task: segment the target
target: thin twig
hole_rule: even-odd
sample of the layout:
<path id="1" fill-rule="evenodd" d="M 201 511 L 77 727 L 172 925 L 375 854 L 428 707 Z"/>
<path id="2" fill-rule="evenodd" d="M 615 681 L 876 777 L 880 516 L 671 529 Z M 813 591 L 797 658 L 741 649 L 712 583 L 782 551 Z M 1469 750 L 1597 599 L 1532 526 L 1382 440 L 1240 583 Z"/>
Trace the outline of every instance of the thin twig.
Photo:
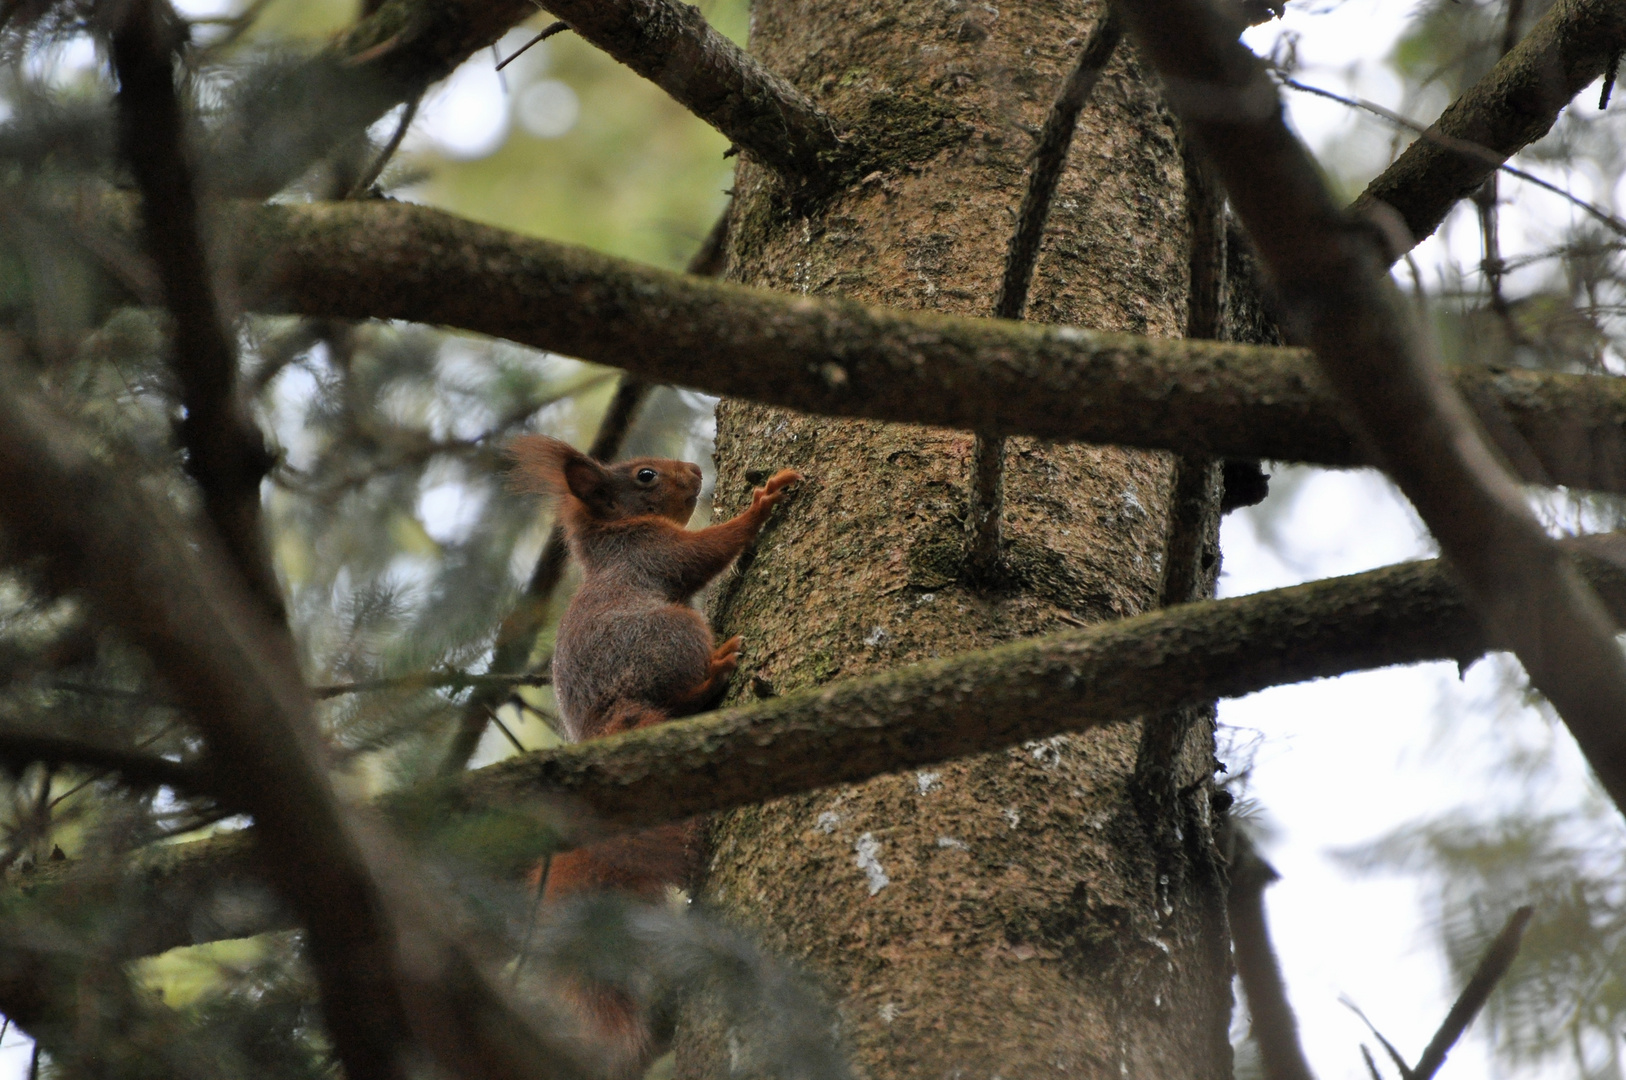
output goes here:
<path id="1" fill-rule="evenodd" d="M 1493 638 L 1516 653 L 1535 687 L 1555 706 L 1616 806 L 1626 813 L 1626 662 L 1605 609 L 1561 551 L 1548 538 L 1473 415 L 1409 320 L 1409 311 L 1386 272 L 1392 258 L 1371 230 L 1336 206 L 1313 159 L 1286 127 L 1276 85 L 1219 14 L 1197 0 L 1123 0 L 1124 17 L 1171 92 L 1172 102 L 1222 176 L 1233 205 L 1272 271 L 1286 317 L 1315 349 L 1319 366 L 1357 419 L 1374 454 L 1415 507 L 1461 575 Z"/>
<path id="2" fill-rule="evenodd" d="M 14 770 L 35 762 L 57 765 L 77 765 L 119 774 L 131 786 L 148 788 L 166 786 L 182 791 L 202 792 L 210 788 L 207 772 L 193 765 L 188 765 L 132 750 L 96 744 L 77 739 L 41 733 L 0 730 L 0 762 Z"/>
<path id="3" fill-rule="evenodd" d="M 29 842 L 47 834 L 55 804 L 50 798 L 55 775 L 56 763 L 52 761 L 44 761 L 34 807 L 29 814 L 11 830 L 10 843 L 6 851 L 0 855 L 0 876 L 4 874 L 21 856 Z"/>
<path id="4" fill-rule="evenodd" d="M 507 689 L 519 686 L 542 686 L 551 682 L 551 676 L 545 672 L 521 674 L 476 673 L 449 668 L 346 683 L 319 685 L 310 688 L 312 696 L 318 699 L 327 699 L 350 694 L 405 690 L 450 689 L 457 691 L 472 688 L 498 688 Z"/>
<path id="5" fill-rule="evenodd" d="M 1051 105 L 1033 151 L 1027 185 L 1010 242 L 994 313 L 997 318 L 1022 319 L 1055 192 L 1067 159 L 1080 113 L 1121 39 L 1122 29 L 1110 3 L 1090 34 Z M 992 582 L 998 577 L 1001 554 L 1004 437 L 996 432 L 978 433 L 973 444 L 970 493 L 967 514 L 967 568 L 973 580 Z"/>
<path id="6" fill-rule="evenodd" d="M 1506 164 L 1506 156 L 1470 141 L 1453 138 L 1366 99 L 1345 96 L 1289 78 L 1279 77 L 1281 84 L 1295 90 L 1324 98 L 1354 108 L 1370 112 L 1398 126 L 1412 131 L 1429 142 L 1478 159 L 1492 166 L 1496 170 L 1537 186 L 1558 195 L 1598 220 L 1618 235 L 1626 236 L 1626 223 L 1603 208 L 1581 199 L 1563 188 L 1526 171 Z"/>
<path id="7" fill-rule="evenodd" d="M 352 199 L 359 198 L 369 192 L 401 145 L 416 116 L 422 100 L 421 92 L 406 103 L 401 117 L 387 143 L 379 150 L 372 163 L 352 187 L 347 197 Z"/>
<path id="8" fill-rule="evenodd" d="M 1287 997 L 1285 985 L 1268 930 L 1263 894 L 1266 887 L 1280 878 L 1276 871 L 1258 855 L 1247 836 L 1238 830 L 1231 864 L 1228 906 L 1236 968 L 1247 1001 L 1252 1033 L 1259 1051 L 1265 1080 L 1314 1080 L 1299 1039 L 1297 1021 Z"/>
<path id="9" fill-rule="evenodd" d="M 508 740 L 518 753 L 526 753 L 527 749 L 503 721 L 496 710 L 489 710 L 489 716 L 490 720 Z"/>
<path id="10" fill-rule="evenodd" d="M 514 964 L 513 979 L 516 983 L 527 959 L 551 870 L 551 864 L 553 856 L 551 852 L 543 858 L 533 901 L 529 911 L 526 929 Z"/>
<path id="11" fill-rule="evenodd" d="M 1398 1050 L 1382 1033 L 1358 1005 L 1347 997 L 1340 997 L 1340 1002 L 1357 1016 L 1377 1040 L 1399 1072 L 1402 1080 L 1413 1080 L 1412 1070 Z"/>
<path id="12" fill-rule="evenodd" d="M 1503 279 L 1507 267 L 1501 253 L 1499 230 L 1499 170 L 1491 172 L 1472 197 L 1480 225 L 1482 248 L 1481 270 L 1485 278 L 1489 294 L 1489 308 L 1499 318 L 1510 341 L 1517 342 L 1522 336 L 1511 315 L 1509 306 L 1503 292 Z M 1508 0 L 1499 58 L 1505 57 L 1516 45 L 1518 28 L 1525 0 Z"/>
<path id="13" fill-rule="evenodd" d="M 98 780 L 102 777 L 98 775 L 85 778 L 54 797 L 51 804 L 53 808 Z M 133 749 L 137 751 L 143 750 L 172 732 L 168 727 L 135 742 Z"/>
<path id="14" fill-rule="evenodd" d="M 554 21 L 521 46 L 513 53 L 505 59 L 500 60 L 495 66 L 495 70 L 500 72 L 515 60 L 536 45 L 559 33 L 570 29 L 569 25 L 562 21 Z"/>
<path id="15" fill-rule="evenodd" d="M 1512 965 L 1533 912 L 1532 906 L 1522 906 L 1514 911 L 1482 957 L 1473 974 L 1420 1058 L 1413 1072 L 1415 1080 L 1432 1080 L 1451 1049 L 1485 1004 L 1495 986 Z"/>

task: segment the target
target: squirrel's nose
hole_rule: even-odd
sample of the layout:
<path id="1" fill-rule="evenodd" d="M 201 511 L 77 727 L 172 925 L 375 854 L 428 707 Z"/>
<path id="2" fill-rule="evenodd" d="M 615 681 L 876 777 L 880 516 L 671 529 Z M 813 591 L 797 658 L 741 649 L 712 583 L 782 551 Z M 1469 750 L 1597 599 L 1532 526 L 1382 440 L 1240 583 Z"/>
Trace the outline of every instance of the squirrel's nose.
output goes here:
<path id="1" fill-rule="evenodd" d="M 699 465 L 694 463 L 685 463 L 688 469 L 693 475 L 697 479 L 701 477 L 702 471 Z"/>

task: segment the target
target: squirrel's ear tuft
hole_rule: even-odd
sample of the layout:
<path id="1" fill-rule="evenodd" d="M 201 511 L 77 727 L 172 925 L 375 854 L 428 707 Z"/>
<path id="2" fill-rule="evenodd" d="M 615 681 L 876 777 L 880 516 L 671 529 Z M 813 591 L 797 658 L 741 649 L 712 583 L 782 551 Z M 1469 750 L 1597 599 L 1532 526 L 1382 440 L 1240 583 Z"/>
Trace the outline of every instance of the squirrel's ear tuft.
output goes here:
<path id="1" fill-rule="evenodd" d="M 569 493 L 595 509 L 602 509 L 607 500 L 613 500 L 610 484 L 611 477 L 601 464 L 562 441 L 545 436 L 534 435 L 517 438 L 508 446 L 508 452 L 516 465 L 510 474 L 510 483 L 517 490 L 559 498 Z"/>
<path id="2" fill-rule="evenodd" d="M 569 490 L 565 477 L 565 464 L 569 459 L 586 457 L 565 442 L 539 434 L 518 437 L 508 445 L 507 452 L 514 465 L 508 475 L 509 485 L 516 491 L 560 497 Z"/>

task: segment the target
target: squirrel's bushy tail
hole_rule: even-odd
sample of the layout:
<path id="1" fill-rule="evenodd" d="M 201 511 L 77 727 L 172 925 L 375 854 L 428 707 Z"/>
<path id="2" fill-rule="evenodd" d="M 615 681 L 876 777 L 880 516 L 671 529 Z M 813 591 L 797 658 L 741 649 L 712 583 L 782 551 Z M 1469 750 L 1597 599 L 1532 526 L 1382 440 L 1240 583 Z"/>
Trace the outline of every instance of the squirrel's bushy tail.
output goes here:
<path id="1" fill-rule="evenodd" d="M 575 982 L 568 988 L 567 1003 L 598 1050 L 603 1054 L 607 1080 L 637 1080 L 665 1047 L 656 1037 L 641 1008 L 622 990 L 593 983 Z"/>
<path id="2" fill-rule="evenodd" d="M 546 882 L 540 880 L 545 868 L 533 870 L 532 881 L 543 889 L 543 905 L 553 905 L 582 894 L 611 891 L 627 894 L 649 903 L 665 903 L 669 887 L 690 885 L 701 863 L 699 822 L 692 820 L 662 825 L 609 838 L 591 846 L 559 853 L 546 865 Z M 656 1034 L 649 1012 L 618 987 L 582 978 L 570 980 L 565 999 L 582 1024 L 585 1033 L 606 1054 L 609 1080 L 636 1080 L 654 1058 L 666 1050 L 664 1039 Z"/>
<path id="3" fill-rule="evenodd" d="M 611 837 L 591 845 L 559 853 L 532 871 L 532 886 L 541 888 L 543 906 L 553 906 L 576 896 L 599 892 L 619 892 L 649 903 L 665 903 L 669 888 L 690 886 L 701 863 L 701 835 L 698 821 L 692 820 L 656 826 Z M 567 997 L 588 1035 L 608 1054 L 609 1080 L 637 1080 L 653 1058 L 665 1049 L 662 1039 L 656 1036 L 645 1010 L 618 987 L 586 980 L 572 980 Z M 671 718 L 667 711 L 642 702 L 619 698 L 600 715 L 595 738 L 662 723 Z"/>
<path id="4" fill-rule="evenodd" d="M 694 820 L 667 824 L 612 837 L 590 846 L 561 853 L 551 859 L 544 888 L 543 904 L 556 903 L 574 895 L 602 891 L 621 891 L 650 902 L 664 901 L 668 887 L 687 887 L 699 863 L 699 830 Z M 533 874 L 540 879 L 540 866 Z"/>
<path id="5" fill-rule="evenodd" d="M 622 698 L 617 700 L 604 711 L 595 737 L 607 736 L 661 723 L 671 719 L 671 714 L 664 709 L 645 703 Z"/>

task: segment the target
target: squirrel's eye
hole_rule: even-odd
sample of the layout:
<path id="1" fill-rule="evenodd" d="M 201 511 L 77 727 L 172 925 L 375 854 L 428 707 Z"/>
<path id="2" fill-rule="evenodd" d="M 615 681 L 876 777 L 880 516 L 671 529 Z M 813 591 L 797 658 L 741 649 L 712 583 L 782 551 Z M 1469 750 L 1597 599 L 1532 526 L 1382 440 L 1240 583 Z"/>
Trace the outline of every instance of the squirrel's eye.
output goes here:
<path id="1" fill-rule="evenodd" d="M 657 478 L 657 471 L 651 468 L 643 468 L 638 471 L 635 478 L 641 483 L 650 484 Z"/>

